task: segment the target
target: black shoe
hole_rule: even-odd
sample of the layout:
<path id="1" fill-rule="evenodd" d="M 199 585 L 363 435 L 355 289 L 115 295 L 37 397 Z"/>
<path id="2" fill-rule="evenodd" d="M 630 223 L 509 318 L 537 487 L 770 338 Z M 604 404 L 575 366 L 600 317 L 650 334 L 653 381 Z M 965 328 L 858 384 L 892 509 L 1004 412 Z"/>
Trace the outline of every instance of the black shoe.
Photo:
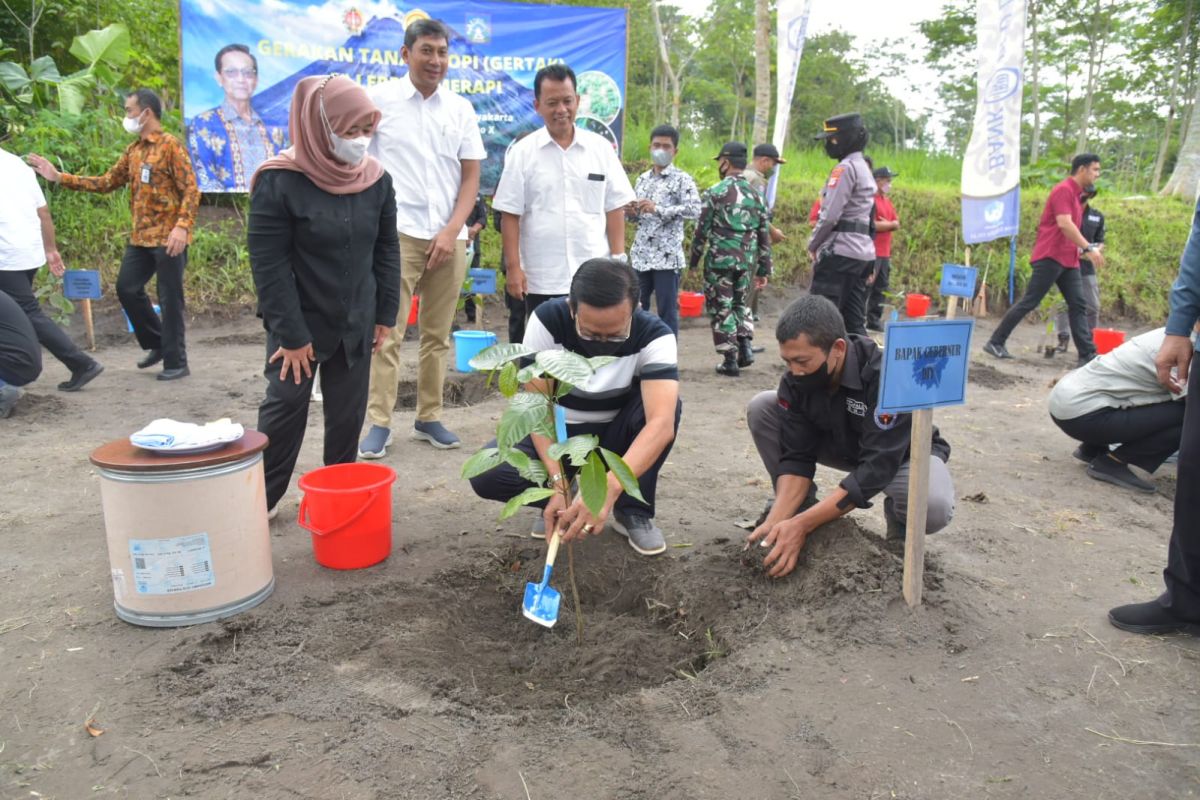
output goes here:
<path id="1" fill-rule="evenodd" d="M 57 387 L 60 391 L 67 392 L 74 392 L 78 391 L 103 372 L 104 368 L 99 362 L 93 361 L 91 365 L 80 371 L 72 373 L 71 377 L 68 381 L 60 382 Z"/>
<path id="2" fill-rule="evenodd" d="M 1056 352 L 1061 353 L 1066 353 L 1068 350 L 1070 338 L 1061 336 L 1058 339 L 1058 343 L 1056 348 Z"/>
<path id="3" fill-rule="evenodd" d="M 738 357 L 736 353 L 729 351 L 724 354 L 724 361 L 716 367 L 716 373 L 732 377 L 737 377 L 741 374 L 738 364 Z"/>
<path id="4" fill-rule="evenodd" d="M 165 369 L 157 375 L 157 380 L 162 381 L 169 381 L 179 379 L 190 375 L 190 371 L 187 365 L 181 367 Z"/>
<path id="5" fill-rule="evenodd" d="M 1082 443 L 1074 450 L 1072 454 L 1074 458 L 1085 463 L 1090 463 L 1095 458 L 1108 452 L 1108 447 L 1101 445 L 1094 445 L 1086 443 Z"/>
<path id="6" fill-rule="evenodd" d="M 757 345 L 752 345 L 751 352 L 756 354 L 761 353 L 765 351 L 765 346 Z"/>
<path id="7" fill-rule="evenodd" d="M 160 349 L 150 349 L 143 359 L 137 362 L 137 369 L 146 369 L 155 365 L 163 360 L 163 356 Z"/>
<path id="8" fill-rule="evenodd" d="M 1011 359 L 1015 358 L 1009 352 L 1003 344 L 998 344 L 989 340 L 983 347 L 984 352 L 999 359 Z"/>
<path id="9" fill-rule="evenodd" d="M 1077 368 L 1083 367 L 1096 358 L 1096 354 L 1094 353 L 1087 356 L 1083 356 L 1079 357 L 1076 367 Z"/>
<path id="10" fill-rule="evenodd" d="M 737 363 L 738 367 L 743 368 L 753 365 L 755 358 L 751 345 L 751 340 L 747 338 L 739 338 L 738 342 Z"/>
<path id="11" fill-rule="evenodd" d="M 1139 634 L 1160 634 L 1176 632 L 1184 632 L 1200 636 L 1200 624 L 1179 619 L 1167 610 L 1159 601 L 1152 601 L 1125 605 L 1111 609 L 1108 614 L 1108 620 L 1115 628 Z"/>
<path id="12" fill-rule="evenodd" d="M 878 321 L 868 321 L 866 324 L 866 328 L 871 331 L 878 332 L 883 332 L 884 330 L 882 323 Z"/>
<path id="13" fill-rule="evenodd" d="M 1119 461 L 1109 453 L 1105 453 L 1094 458 L 1090 463 L 1087 469 L 1087 474 L 1092 478 L 1137 491 L 1148 493 L 1154 493 L 1156 489 L 1155 485 L 1136 476 L 1127 465 Z"/>
<path id="14" fill-rule="evenodd" d="M 884 507 L 884 511 L 886 526 L 885 540 L 890 541 L 902 541 L 906 539 L 906 520 L 898 520 L 891 498 L 885 498 Z"/>

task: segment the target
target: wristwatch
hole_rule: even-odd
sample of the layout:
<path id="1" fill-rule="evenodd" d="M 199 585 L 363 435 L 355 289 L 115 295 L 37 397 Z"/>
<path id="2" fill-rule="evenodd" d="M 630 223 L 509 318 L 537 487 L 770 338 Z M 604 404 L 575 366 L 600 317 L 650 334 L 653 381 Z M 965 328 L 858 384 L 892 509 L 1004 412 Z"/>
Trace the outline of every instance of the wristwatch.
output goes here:
<path id="1" fill-rule="evenodd" d="M 613 254 L 611 258 L 624 264 L 629 264 L 628 255 L 625 253 L 621 253 L 617 254 Z"/>
<path id="2" fill-rule="evenodd" d="M 1080 252 L 1087 253 L 1095 251 L 1097 248 L 1096 244 L 1091 243 Z"/>

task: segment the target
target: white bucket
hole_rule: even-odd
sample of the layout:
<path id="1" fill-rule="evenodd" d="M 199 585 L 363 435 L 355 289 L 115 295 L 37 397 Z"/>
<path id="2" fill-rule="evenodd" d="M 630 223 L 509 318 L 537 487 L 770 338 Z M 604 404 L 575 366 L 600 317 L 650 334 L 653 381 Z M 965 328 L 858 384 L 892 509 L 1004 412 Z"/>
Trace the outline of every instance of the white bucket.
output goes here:
<path id="1" fill-rule="evenodd" d="M 252 435 L 263 442 L 237 443 L 226 449 L 242 447 L 236 458 L 218 452 L 189 460 L 165 456 L 159 461 L 140 453 L 129 459 L 112 458 L 115 442 L 94 452 L 91 460 L 98 465 L 116 614 L 128 623 L 156 627 L 186 626 L 222 619 L 257 605 L 269 596 L 274 586 L 261 451 L 267 437 L 249 430 L 243 442 Z"/>

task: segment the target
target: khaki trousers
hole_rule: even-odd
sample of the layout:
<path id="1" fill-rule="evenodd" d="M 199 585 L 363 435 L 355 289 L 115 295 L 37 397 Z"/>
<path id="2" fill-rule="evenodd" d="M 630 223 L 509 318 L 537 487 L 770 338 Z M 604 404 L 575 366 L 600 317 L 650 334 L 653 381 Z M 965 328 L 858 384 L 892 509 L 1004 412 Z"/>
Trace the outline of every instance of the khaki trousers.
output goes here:
<path id="1" fill-rule="evenodd" d="M 399 237 L 401 252 L 401 287 L 400 308 L 395 326 L 379 352 L 372 356 L 367 418 L 374 425 L 389 427 L 397 396 L 400 376 L 399 357 L 413 294 L 419 295 L 419 358 L 417 382 L 418 396 L 416 419 L 423 422 L 439 420 L 443 404 L 443 392 L 451 329 L 466 272 L 465 241 L 458 239 L 452 257 L 436 269 L 426 271 L 426 250 L 430 240 L 414 238 L 401 233 Z"/>

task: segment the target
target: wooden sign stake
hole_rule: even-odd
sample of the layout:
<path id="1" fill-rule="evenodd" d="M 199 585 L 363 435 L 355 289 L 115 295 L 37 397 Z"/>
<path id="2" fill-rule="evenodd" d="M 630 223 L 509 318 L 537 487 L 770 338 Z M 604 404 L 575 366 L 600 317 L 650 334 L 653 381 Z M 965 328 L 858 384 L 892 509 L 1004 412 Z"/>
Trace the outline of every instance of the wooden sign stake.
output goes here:
<path id="1" fill-rule="evenodd" d="M 912 412 L 911 439 L 910 445 L 908 499 L 903 580 L 903 596 L 910 607 L 921 605 L 923 584 L 925 532 L 927 521 L 933 409 L 922 409 Z"/>
<path id="2" fill-rule="evenodd" d="M 91 304 L 91 300 L 85 297 L 82 301 L 82 308 L 86 331 L 86 336 L 89 351 L 94 352 L 96 349 L 93 318 Z"/>

